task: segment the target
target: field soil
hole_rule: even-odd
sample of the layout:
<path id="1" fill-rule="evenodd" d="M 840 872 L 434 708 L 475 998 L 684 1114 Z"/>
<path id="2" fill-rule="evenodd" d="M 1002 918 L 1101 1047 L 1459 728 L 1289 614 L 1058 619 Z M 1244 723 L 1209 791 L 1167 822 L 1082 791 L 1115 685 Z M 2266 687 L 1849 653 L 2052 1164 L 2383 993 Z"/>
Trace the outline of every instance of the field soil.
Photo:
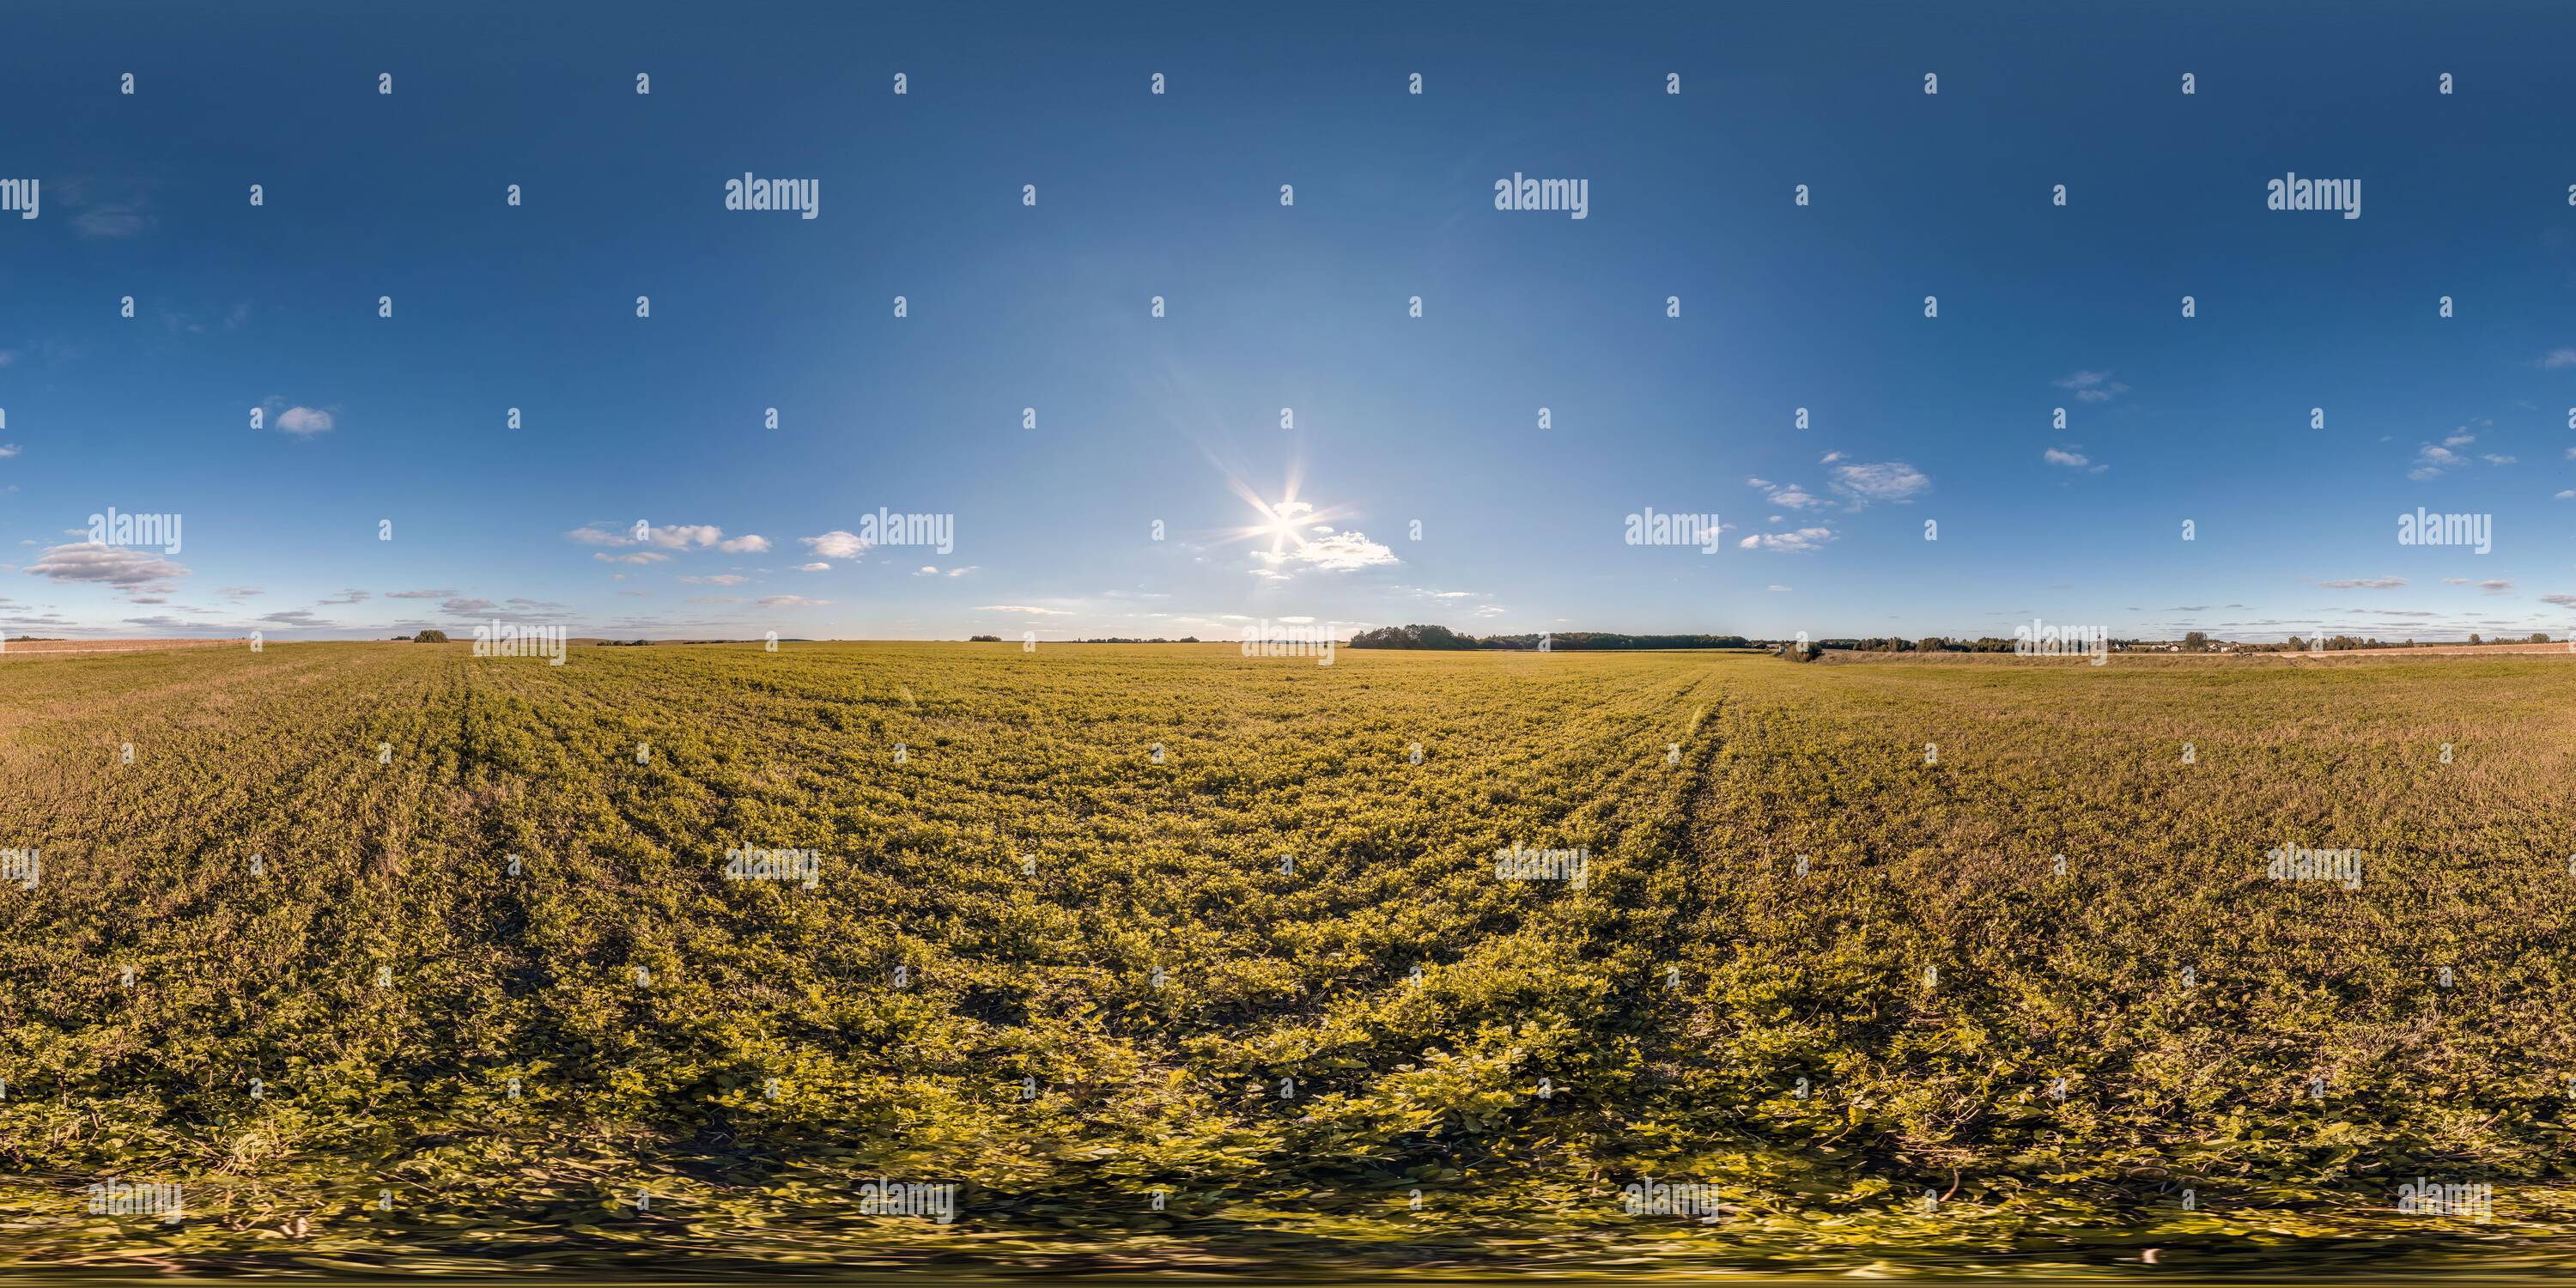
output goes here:
<path id="1" fill-rule="evenodd" d="M 1330 666 L 1212 646 L 809 644 L 573 649 L 567 663 L 473 657 L 467 645 L 273 644 L 47 656 L 12 642 L 0 678 L 0 851 L 0 1262 L 22 1272 L 620 1272 L 681 1264 L 707 1274 L 1174 1270 L 1378 1276 L 1397 1266 L 1466 1274 L 2202 1274 L 2575 1271 L 2576 666 L 2506 649 L 2280 661 L 2167 657 L 1798 665 L 1758 654 L 1339 654 Z M 111 1199 L 179 1195 L 177 1220 Z"/>

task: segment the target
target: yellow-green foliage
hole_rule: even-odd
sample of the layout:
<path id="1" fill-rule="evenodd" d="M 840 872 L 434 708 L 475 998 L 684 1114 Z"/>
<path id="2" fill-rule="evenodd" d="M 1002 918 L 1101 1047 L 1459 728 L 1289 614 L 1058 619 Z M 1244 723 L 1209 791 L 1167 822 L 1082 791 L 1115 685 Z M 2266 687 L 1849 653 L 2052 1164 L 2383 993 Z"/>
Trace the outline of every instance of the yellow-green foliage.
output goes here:
<path id="1" fill-rule="evenodd" d="M 2571 1216 L 2567 1081 L 2576 1071 L 2574 661 L 2557 658 L 1914 660 L 1790 667 L 1762 655 L 1342 653 L 1330 667 L 1214 646 L 829 645 L 577 648 L 562 668 L 426 644 L 307 645 L 0 662 L 0 847 L 42 848 L 40 887 L 0 889 L 0 1216 L 18 1261 L 225 1265 L 294 1255 L 447 1267 L 679 1257 L 897 1265 L 928 1257 L 1206 1264 L 1423 1258 L 1658 1266 L 2089 1261 L 2155 1246 L 2200 1266 L 2472 1248 L 2538 1265 Z M 186 1222 L 84 1215 L 80 1187 L 109 1177 L 185 1184 Z M 856 1187 L 875 1177 L 960 1184 L 955 1224 L 860 1214 Z M 1729 1208 L 1717 1223 L 1625 1215 L 1619 1187 L 1647 1178 L 1717 1185 Z M 2395 1214 L 2396 1186 L 2417 1176 L 2495 1184 L 2493 1222 Z M 2286 843 L 2363 852 L 2362 888 L 2265 878 L 2265 851 Z M 1497 881 L 1494 852 L 1514 846 L 1588 851 L 1588 883 Z M 723 879 L 734 847 L 820 851 L 819 886 Z"/>

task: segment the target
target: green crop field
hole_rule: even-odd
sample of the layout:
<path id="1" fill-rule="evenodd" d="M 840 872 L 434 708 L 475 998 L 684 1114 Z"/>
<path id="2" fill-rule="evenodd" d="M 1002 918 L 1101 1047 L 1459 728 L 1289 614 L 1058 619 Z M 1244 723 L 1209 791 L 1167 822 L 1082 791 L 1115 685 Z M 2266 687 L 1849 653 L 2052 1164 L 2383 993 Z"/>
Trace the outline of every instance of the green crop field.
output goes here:
<path id="1" fill-rule="evenodd" d="M 575 648 L 563 667 L 426 644 L 318 644 L 0 659 L 0 847 L 34 854 L 0 895 L 0 1258 L 17 1267 L 616 1267 L 674 1254 L 764 1271 L 904 1266 L 1620 1268 L 1629 1277 L 1707 1269 L 2398 1266 L 2477 1251 L 2482 1270 L 2575 1266 L 2576 657 L 1827 660 L 1707 653 L 1340 653 L 1330 667 L 1214 646 L 829 645 Z M 179 1187 L 180 1215 L 91 1213 L 97 1184 Z M 2491 1214 L 2401 1212 L 2417 1181 L 2491 1187 Z M 2325 880 L 2266 870 L 2284 847 L 2332 852 Z"/>

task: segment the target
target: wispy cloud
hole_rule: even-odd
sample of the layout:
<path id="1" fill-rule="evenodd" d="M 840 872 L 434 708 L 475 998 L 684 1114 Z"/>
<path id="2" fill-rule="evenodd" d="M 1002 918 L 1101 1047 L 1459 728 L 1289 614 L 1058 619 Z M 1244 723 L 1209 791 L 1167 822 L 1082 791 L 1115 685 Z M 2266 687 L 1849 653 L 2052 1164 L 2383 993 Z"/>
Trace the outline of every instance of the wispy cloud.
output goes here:
<path id="1" fill-rule="evenodd" d="M 2077 399 L 2084 402 L 2102 402 L 2129 391 L 2129 386 L 2113 379 L 2111 372 L 2080 370 L 2051 382 L 2055 387 L 2072 391 Z"/>
<path id="2" fill-rule="evenodd" d="M 2424 481 L 2439 477 L 2446 472 L 2466 464 L 2468 460 L 2447 447 L 2430 443 L 2419 444 L 2419 451 L 2407 475 L 2410 480 Z"/>
<path id="3" fill-rule="evenodd" d="M 1874 502 L 1905 502 L 1930 488 L 1930 479 L 1920 471 L 1904 461 L 1837 465 L 1833 470 L 1832 490 L 1851 499 L 1856 508 Z"/>
<path id="4" fill-rule="evenodd" d="M 88 240 L 121 239 L 139 236 L 151 229 L 157 222 L 142 202 L 102 204 L 83 211 L 71 221 L 76 235 Z"/>
<path id="5" fill-rule="evenodd" d="M 610 547 L 651 546 L 666 550 L 682 550 L 712 548 L 729 553 L 765 553 L 772 547 L 766 537 L 750 534 L 728 539 L 721 528 L 713 525 L 687 525 L 647 526 L 640 540 L 632 528 L 612 528 L 593 523 L 566 533 L 566 538 L 581 544 Z"/>
<path id="6" fill-rule="evenodd" d="M 1748 484 L 1763 490 L 1766 498 L 1771 504 L 1790 509 L 1799 509 L 1821 507 L 1831 503 L 1810 493 L 1798 484 L 1776 485 L 1758 478 L 1748 478 Z M 1831 460 L 1835 456 L 1829 455 L 1827 459 Z"/>

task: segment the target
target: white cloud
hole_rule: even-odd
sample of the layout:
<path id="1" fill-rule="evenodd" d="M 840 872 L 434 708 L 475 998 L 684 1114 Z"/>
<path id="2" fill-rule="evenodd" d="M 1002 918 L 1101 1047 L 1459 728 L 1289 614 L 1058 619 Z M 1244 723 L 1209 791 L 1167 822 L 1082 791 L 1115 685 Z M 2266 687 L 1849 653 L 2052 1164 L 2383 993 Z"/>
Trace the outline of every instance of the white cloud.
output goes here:
<path id="1" fill-rule="evenodd" d="M 1767 550 L 1777 553 L 1807 553 L 1820 549 L 1822 545 L 1833 540 L 1836 535 L 1826 527 L 1811 527 L 1786 533 L 1768 534 L 1756 534 L 1742 538 L 1738 548 Z"/>
<path id="2" fill-rule="evenodd" d="M 2044 454 L 2044 459 L 2047 463 L 2072 467 L 2083 467 L 2090 464 L 2090 459 L 2079 453 L 2050 448 Z"/>
<path id="3" fill-rule="evenodd" d="M 748 578 L 739 574 L 716 574 L 703 576 L 689 575 L 680 576 L 677 580 L 683 583 L 728 586 L 743 584 Z"/>
<path id="4" fill-rule="evenodd" d="M 21 448 L 14 444 L 0 444 L 0 459 L 14 458 L 20 454 Z"/>
<path id="5" fill-rule="evenodd" d="M 612 555 L 602 552 L 594 553 L 593 558 L 598 561 L 610 563 L 635 565 L 665 562 L 670 556 L 654 551 L 639 551 L 620 555 Z"/>
<path id="6" fill-rule="evenodd" d="M 830 601 L 810 599 L 799 595 L 788 594 L 768 597 L 758 600 L 759 606 L 769 608 L 826 606 Z"/>
<path id="7" fill-rule="evenodd" d="M 328 411 L 299 406 L 294 406 L 279 412 L 274 419 L 275 427 L 284 432 L 299 436 L 308 436 L 332 431 L 335 427 L 334 415 Z"/>
<path id="8" fill-rule="evenodd" d="M 913 575 L 917 577 L 926 576 L 938 576 L 940 571 L 936 566 L 925 565 L 915 571 Z"/>
<path id="9" fill-rule="evenodd" d="M 427 589 L 388 593 L 387 599 L 422 599 L 439 598 L 451 595 L 456 592 L 446 589 Z"/>
<path id="10" fill-rule="evenodd" d="M 952 578 L 968 575 L 978 571 L 980 566 L 969 565 L 962 567 L 951 568 L 945 575 Z"/>
<path id="11" fill-rule="evenodd" d="M 852 533 L 842 530 L 833 530 L 819 536 L 798 538 L 801 543 L 807 545 L 814 555 L 826 558 L 858 559 L 869 547 L 869 543 Z"/>
<path id="12" fill-rule="evenodd" d="M 1789 592 L 1792 588 L 1786 585 L 1772 584 L 1765 588 L 1771 592 Z"/>
<path id="13" fill-rule="evenodd" d="M 189 570 L 152 552 L 85 542 L 47 547 L 37 561 L 25 567 L 28 574 L 44 576 L 57 581 L 102 583 L 125 590 L 166 593 L 175 579 L 189 575 Z"/>
<path id="14" fill-rule="evenodd" d="M 825 572 L 830 570 L 832 565 L 827 562 L 816 561 L 798 565 L 794 571 L 807 572 Z"/>
<path id="15" fill-rule="evenodd" d="M 722 539 L 722 529 L 713 525 L 673 525 L 647 528 L 647 538 L 652 544 L 671 549 L 686 549 L 693 545 L 701 547 L 714 545 Z"/>
<path id="16" fill-rule="evenodd" d="M 2554 349 L 2538 361 L 2538 365 L 2544 369 L 2552 370 L 2576 367 L 2576 347 Z"/>
<path id="17" fill-rule="evenodd" d="M 1070 615 L 1068 611 L 1037 607 L 1017 605 L 990 605 L 977 607 L 976 611 L 983 611 L 1039 615 Z"/>
<path id="18" fill-rule="evenodd" d="M 1370 540 L 1363 533 L 1352 531 L 1306 540 L 1278 552 L 1254 551 L 1253 557 L 1273 571 L 1285 565 L 1301 565 L 1329 572 L 1343 572 L 1400 562 L 1388 547 Z"/>
<path id="19" fill-rule="evenodd" d="M 2328 580 L 2317 583 L 2321 587 L 2331 589 L 2391 589 L 2403 587 L 2408 583 L 2404 577 L 2380 577 L 2376 578 Z"/>
<path id="20" fill-rule="evenodd" d="M 716 548 L 727 553 L 767 553 L 771 548 L 768 540 L 762 536 L 747 534 L 738 538 L 723 540 L 716 543 Z"/>

